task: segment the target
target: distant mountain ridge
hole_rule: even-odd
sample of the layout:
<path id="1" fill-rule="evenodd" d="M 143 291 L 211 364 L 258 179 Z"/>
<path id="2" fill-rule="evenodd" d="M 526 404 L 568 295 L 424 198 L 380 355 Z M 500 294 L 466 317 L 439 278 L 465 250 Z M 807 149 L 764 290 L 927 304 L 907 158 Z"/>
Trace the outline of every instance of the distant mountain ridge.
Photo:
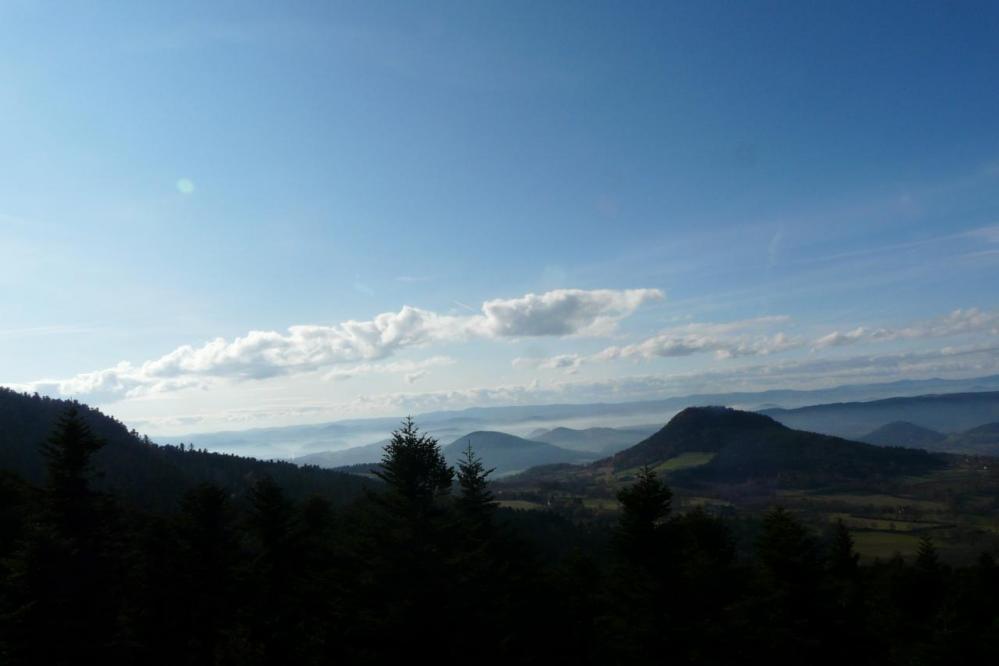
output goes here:
<path id="1" fill-rule="evenodd" d="M 889 423 L 903 421 L 944 433 L 961 432 L 987 423 L 999 421 L 999 391 L 897 397 L 873 401 L 821 404 L 792 409 L 768 409 L 761 412 L 790 427 L 850 438 L 860 438 Z"/>
<path id="2" fill-rule="evenodd" d="M 976 391 L 999 391 L 999 375 L 957 380 L 939 379 L 906 380 L 886 383 L 849 385 L 813 390 L 769 390 L 757 392 L 699 393 L 662 399 L 625 402 L 496 406 L 421 413 L 414 416 L 421 429 L 445 441 L 450 441 L 466 432 L 477 430 L 500 430 L 526 435 L 541 428 L 548 429 L 559 426 L 583 429 L 594 427 L 632 428 L 649 423 L 661 423 L 685 407 L 708 404 L 721 404 L 742 409 L 762 410 L 776 405 L 786 409 L 831 402 L 870 400 L 892 397 Z M 341 420 L 316 424 L 261 428 L 224 432 L 208 432 L 158 437 L 165 443 L 193 442 L 199 448 L 234 451 L 251 455 L 292 458 L 310 453 L 363 445 L 380 439 L 399 426 L 401 416 Z M 899 417 L 885 419 L 849 435 L 858 437 L 890 421 L 911 419 Z"/>
<path id="3" fill-rule="evenodd" d="M 893 422 L 882 427 L 863 437 L 861 441 L 882 446 L 907 446 L 945 453 L 999 456 L 999 422 L 986 424 L 961 432 L 948 435 L 931 430 L 906 422 Z"/>

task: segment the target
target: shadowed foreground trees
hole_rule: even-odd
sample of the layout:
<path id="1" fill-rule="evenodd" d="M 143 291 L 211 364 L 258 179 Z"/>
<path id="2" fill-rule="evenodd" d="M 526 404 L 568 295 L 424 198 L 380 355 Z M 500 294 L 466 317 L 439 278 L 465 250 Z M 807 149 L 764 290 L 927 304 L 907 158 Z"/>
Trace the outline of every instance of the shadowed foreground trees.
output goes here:
<path id="1" fill-rule="evenodd" d="M 101 444 L 74 413 L 68 413 L 45 446 L 49 482 L 36 488 L 8 475 L 0 480 L 0 664 L 392 664 L 424 658 L 471 663 L 727 664 L 758 660 L 773 664 L 910 664 L 987 663 L 999 648 L 999 572 L 990 555 L 972 567 L 948 568 L 927 538 L 911 563 L 898 558 L 861 566 L 846 527 L 835 524 L 824 538 L 808 531 L 791 512 L 775 508 L 760 521 L 736 526 L 700 510 L 673 513 L 669 488 L 648 468 L 618 494 L 622 509 L 617 529 L 574 524 L 542 512 L 512 512 L 498 507 L 489 490 L 488 473 L 470 447 L 455 471 L 446 464 L 437 443 L 407 419 L 386 448 L 381 486 L 347 507 L 335 508 L 319 497 L 295 501 L 280 484 L 265 475 L 251 478 L 244 493 L 206 483 L 191 490 L 171 513 L 146 513 L 94 490 L 92 461 Z"/>

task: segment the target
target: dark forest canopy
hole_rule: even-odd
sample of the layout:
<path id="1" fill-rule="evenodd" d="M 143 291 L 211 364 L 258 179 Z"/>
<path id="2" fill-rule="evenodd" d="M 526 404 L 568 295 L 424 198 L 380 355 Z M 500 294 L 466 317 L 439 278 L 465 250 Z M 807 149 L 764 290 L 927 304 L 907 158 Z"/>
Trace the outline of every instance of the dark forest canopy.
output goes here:
<path id="1" fill-rule="evenodd" d="M 456 468 L 449 465 L 437 441 L 408 420 L 393 435 L 378 469 L 382 481 L 340 507 L 319 496 L 294 496 L 274 475 L 255 474 L 242 495 L 210 482 L 190 487 L 168 513 L 153 513 L 95 483 L 97 462 L 110 444 L 90 422 L 94 414 L 71 405 L 38 446 L 42 478 L 29 482 L 9 473 L 0 477 L 0 662 L 7 664 L 392 664 L 424 658 L 471 663 L 727 664 L 759 661 L 774 664 L 903 664 L 986 663 L 999 645 L 999 569 L 988 553 L 971 566 L 953 568 L 942 561 L 931 538 L 924 538 L 916 557 L 859 564 L 850 533 L 838 522 L 826 534 L 809 530 L 793 513 L 777 507 L 756 520 L 727 521 L 700 510 L 675 512 L 670 488 L 647 466 L 617 495 L 623 509 L 612 526 L 573 524 L 546 513 L 499 510 L 490 490 L 490 473 L 469 446 Z"/>

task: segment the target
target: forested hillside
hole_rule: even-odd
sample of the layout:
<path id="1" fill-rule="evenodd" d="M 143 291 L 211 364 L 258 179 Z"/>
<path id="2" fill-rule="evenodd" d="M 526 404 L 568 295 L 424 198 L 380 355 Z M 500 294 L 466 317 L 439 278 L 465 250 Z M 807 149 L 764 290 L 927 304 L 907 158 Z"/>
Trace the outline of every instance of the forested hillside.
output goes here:
<path id="1" fill-rule="evenodd" d="M 13 471 L 32 483 L 41 483 L 45 477 L 45 461 L 40 448 L 61 416 L 70 408 L 77 409 L 80 418 L 105 445 L 94 455 L 95 487 L 110 491 L 139 505 L 159 509 L 172 509 L 186 491 L 201 483 L 210 482 L 237 494 L 243 494 L 260 477 L 269 476 L 279 482 L 292 497 L 300 498 L 316 494 L 337 502 L 344 502 L 357 496 L 366 483 L 357 477 L 311 467 L 302 467 L 286 462 L 267 462 L 234 455 L 211 453 L 181 446 L 159 446 L 100 411 L 78 403 L 19 393 L 0 387 L 0 469 Z"/>
<path id="2" fill-rule="evenodd" d="M 437 442 L 406 421 L 387 447 L 378 472 L 384 484 L 341 509 L 318 497 L 297 501 L 269 476 L 257 477 L 243 499 L 212 483 L 192 488 L 168 515 L 151 515 L 96 489 L 92 468 L 103 447 L 81 412 L 68 411 L 41 448 L 44 483 L 31 485 L 8 474 L 0 480 L 0 661 L 6 665 L 133 664 L 398 664 L 425 660 L 483 664 L 649 664 L 667 662 L 686 664 L 915 664 L 988 663 L 999 640 L 999 568 L 987 552 L 972 566 L 953 568 L 941 559 L 931 538 L 924 536 L 916 557 L 859 564 L 850 533 L 841 521 L 825 532 L 810 532 L 792 513 L 777 507 L 758 519 L 732 522 L 701 510 L 674 512 L 672 491 L 647 467 L 616 494 L 621 508 L 614 527 L 575 525 L 541 512 L 502 512 L 493 498 L 486 470 L 471 450 L 452 468 Z"/>

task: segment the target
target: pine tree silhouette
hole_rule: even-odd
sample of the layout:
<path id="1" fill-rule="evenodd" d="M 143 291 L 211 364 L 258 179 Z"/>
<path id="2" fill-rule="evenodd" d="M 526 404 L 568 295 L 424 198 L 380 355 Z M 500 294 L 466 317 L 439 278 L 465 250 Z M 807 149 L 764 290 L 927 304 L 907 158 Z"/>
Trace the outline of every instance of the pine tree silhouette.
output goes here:
<path id="1" fill-rule="evenodd" d="M 854 549 L 854 541 L 848 529 L 840 518 L 834 523 L 827 556 L 828 569 L 833 576 L 842 579 L 852 579 L 856 575 L 859 565 L 859 556 Z"/>
<path id="2" fill-rule="evenodd" d="M 397 508 L 408 514 L 412 518 L 419 520 L 426 518 L 439 500 L 449 494 L 455 471 L 446 462 L 436 439 L 426 434 L 421 433 L 411 417 L 407 417 L 399 430 L 393 432 L 391 440 L 385 447 L 380 470 L 374 474 L 388 485 L 389 500 L 394 502 Z"/>
<path id="3" fill-rule="evenodd" d="M 111 561 L 109 537 L 112 526 L 111 514 L 104 497 L 91 488 L 92 457 L 104 444 L 95 437 L 74 405 L 60 418 L 51 436 L 40 448 L 47 464 L 47 483 L 43 490 L 43 509 L 26 546 L 23 591 L 28 601 L 18 614 L 24 659 L 29 663 L 64 664 L 106 662 L 110 660 L 116 617 L 114 567 Z"/>
<path id="4" fill-rule="evenodd" d="M 463 459 L 459 461 L 457 476 L 461 492 L 455 503 L 459 517 L 474 536 L 482 537 L 491 527 L 497 504 L 488 487 L 487 477 L 495 470 L 485 468 L 480 458 L 476 456 L 469 441 L 465 450 Z"/>
<path id="5" fill-rule="evenodd" d="M 672 491 L 658 479 L 656 474 L 648 465 L 639 470 L 635 484 L 618 491 L 617 498 L 623 507 L 619 519 L 618 540 L 627 555 L 640 560 L 656 559 L 658 550 L 658 537 L 661 533 L 662 521 L 668 516 L 671 509 Z"/>

